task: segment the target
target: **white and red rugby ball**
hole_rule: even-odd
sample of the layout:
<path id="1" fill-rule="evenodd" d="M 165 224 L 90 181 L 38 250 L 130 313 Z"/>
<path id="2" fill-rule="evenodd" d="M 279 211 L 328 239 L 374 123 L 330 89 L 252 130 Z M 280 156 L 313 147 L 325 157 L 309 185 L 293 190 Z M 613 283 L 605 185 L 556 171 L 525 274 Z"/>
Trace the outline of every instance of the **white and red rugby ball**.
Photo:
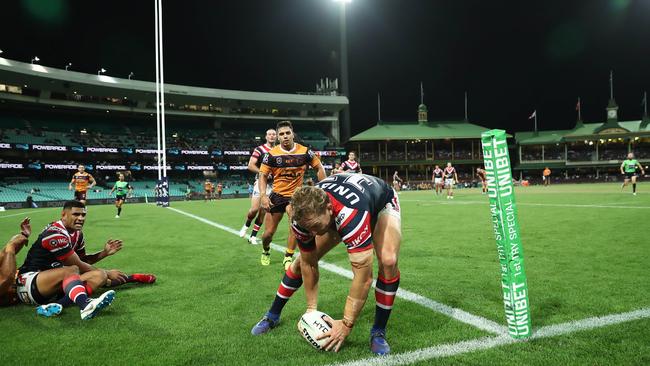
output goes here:
<path id="1" fill-rule="evenodd" d="M 311 311 L 313 312 L 308 312 L 302 315 L 297 325 L 298 330 L 304 339 L 313 347 L 322 351 L 324 345 L 328 340 L 328 338 L 324 338 L 320 340 L 315 339 L 320 335 L 327 332 L 332 328 L 332 324 L 324 319 L 330 317 L 326 314 L 319 311 Z"/>

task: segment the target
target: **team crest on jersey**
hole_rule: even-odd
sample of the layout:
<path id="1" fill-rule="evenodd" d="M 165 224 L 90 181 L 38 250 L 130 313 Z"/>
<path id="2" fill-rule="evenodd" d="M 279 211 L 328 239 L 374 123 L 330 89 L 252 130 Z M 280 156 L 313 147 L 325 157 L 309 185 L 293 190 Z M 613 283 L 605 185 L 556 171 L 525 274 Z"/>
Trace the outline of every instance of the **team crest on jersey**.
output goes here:
<path id="1" fill-rule="evenodd" d="M 276 164 L 280 166 L 281 164 L 282 166 L 282 161 L 283 161 L 281 157 L 276 157 Z"/>

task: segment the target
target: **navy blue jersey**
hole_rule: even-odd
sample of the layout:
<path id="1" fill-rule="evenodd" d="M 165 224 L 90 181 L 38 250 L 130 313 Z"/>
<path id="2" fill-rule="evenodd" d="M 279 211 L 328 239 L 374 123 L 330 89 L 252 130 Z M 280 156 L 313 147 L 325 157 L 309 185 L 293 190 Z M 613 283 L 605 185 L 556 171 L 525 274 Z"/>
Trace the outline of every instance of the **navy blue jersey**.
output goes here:
<path id="1" fill-rule="evenodd" d="M 57 221 L 48 225 L 40 234 L 37 239 L 32 245 L 23 264 L 19 269 L 19 274 L 35 271 L 41 271 L 63 266 L 62 262 L 74 253 L 74 244 L 71 236 L 61 221 Z"/>
<path id="2" fill-rule="evenodd" d="M 399 202 L 395 191 L 382 180 L 373 176 L 362 174 L 341 173 L 329 177 L 315 184 L 326 192 L 333 207 L 334 224 L 342 240 L 346 245 L 348 252 L 352 253 L 372 249 L 372 231 L 381 211 L 386 208 L 390 208 L 399 212 Z M 306 230 L 302 228 L 294 221 L 292 225 L 292 229 L 298 240 L 301 250 L 310 251 L 315 248 L 315 241 L 313 236 Z"/>

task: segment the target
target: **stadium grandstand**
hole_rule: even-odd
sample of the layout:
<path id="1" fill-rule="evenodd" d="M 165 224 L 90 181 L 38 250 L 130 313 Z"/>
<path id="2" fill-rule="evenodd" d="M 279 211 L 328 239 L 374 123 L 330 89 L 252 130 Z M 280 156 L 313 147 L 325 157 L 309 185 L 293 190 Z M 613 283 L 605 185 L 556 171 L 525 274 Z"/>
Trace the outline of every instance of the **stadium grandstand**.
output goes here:
<path id="1" fill-rule="evenodd" d="M 38 205 L 59 205 L 62 200 L 69 199 L 68 183 L 78 164 L 83 164 L 99 183 L 89 195 L 90 202 L 108 202 L 110 190 L 118 172 L 123 172 L 134 189 L 134 199 L 141 200 L 152 197 L 155 184 L 157 146 L 155 116 L 155 84 L 150 82 L 81 73 L 0 58 L 0 200 L 5 207 L 23 207 L 29 198 Z M 339 146 L 339 113 L 348 103 L 348 99 L 333 92 L 289 94 L 214 89 L 168 84 L 165 89 L 167 166 L 170 183 L 170 194 L 173 199 L 185 198 L 188 190 L 200 193 L 205 177 L 223 184 L 225 196 L 248 194 L 248 185 L 255 180 L 246 167 L 252 149 L 263 142 L 265 131 L 282 119 L 289 119 L 295 124 L 298 141 L 309 146 L 323 157 L 327 168 L 345 152 Z"/>
<path id="2" fill-rule="evenodd" d="M 554 178 L 555 182 L 568 181 L 594 181 L 611 182 L 620 180 L 620 166 L 628 153 L 632 151 L 641 164 L 647 165 L 650 161 L 650 119 L 645 111 L 642 120 L 618 121 L 618 106 L 612 98 L 607 107 L 607 118 L 604 122 L 584 123 L 580 118 L 573 129 L 515 133 L 517 151 L 511 156 L 517 156 L 519 162 L 515 167 L 521 178 L 540 181 L 542 176 L 541 171 L 546 167 L 555 170 Z"/>
<path id="3" fill-rule="evenodd" d="M 478 183 L 475 174 L 476 167 L 482 166 L 483 161 L 480 137 L 488 128 L 464 120 L 456 121 L 429 121 L 427 107 L 422 102 L 417 109 L 418 117 L 417 121 L 387 122 L 379 120 L 375 126 L 352 137 L 346 146 L 351 150 L 357 150 L 365 173 L 382 177 L 389 182 L 396 170 L 404 180 L 408 188 L 417 188 L 418 184 L 430 184 L 433 167 L 437 164 L 443 167 L 449 162 L 456 166 L 460 179 L 465 182 Z"/>

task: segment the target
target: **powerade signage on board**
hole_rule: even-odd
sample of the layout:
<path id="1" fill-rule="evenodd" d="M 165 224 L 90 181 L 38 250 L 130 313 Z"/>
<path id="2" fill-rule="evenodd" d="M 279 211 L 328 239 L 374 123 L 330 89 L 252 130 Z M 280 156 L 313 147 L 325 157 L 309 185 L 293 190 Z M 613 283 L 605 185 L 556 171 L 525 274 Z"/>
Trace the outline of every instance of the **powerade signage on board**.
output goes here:
<path id="1" fill-rule="evenodd" d="M 209 152 L 206 150 L 181 150 L 181 155 L 209 155 Z"/>
<path id="2" fill-rule="evenodd" d="M 187 170 L 198 170 L 205 171 L 207 170 L 212 171 L 214 170 L 214 166 L 187 166 Z"/>
<path id="3" fill-rule="evenodd" d="M 0 169 L 24 169 L 24 168 L 23 164 L 4 163 L 0 163 Z"/>
<path id="4" fill-rule="evenodd" d="M 249 151 L 239 150 L 233 150 L 231 151 L 223 151 L 223 155 L 238 156 L 246 156 L 250 155 L 250 153 Z"/>
<path id="5" fill-rule="evenodd" d="M 7 143 L 0 143 L 0 149 L 9 149 L 11 148 L 11 144 Z"/>
<path id="6" fill-rule="evenodd" d="M 68 151 L 67 147 L 65 146 L 45 145 L 32 145 L 32 150 L 47 151 Z"/>
<path id="7" fill-rule="evenodd" d="M 89 147 L 85 149 L 88 151 L 86 152 L 105 153 L 118 153 L 118 148 L 102 147 Z"/>

